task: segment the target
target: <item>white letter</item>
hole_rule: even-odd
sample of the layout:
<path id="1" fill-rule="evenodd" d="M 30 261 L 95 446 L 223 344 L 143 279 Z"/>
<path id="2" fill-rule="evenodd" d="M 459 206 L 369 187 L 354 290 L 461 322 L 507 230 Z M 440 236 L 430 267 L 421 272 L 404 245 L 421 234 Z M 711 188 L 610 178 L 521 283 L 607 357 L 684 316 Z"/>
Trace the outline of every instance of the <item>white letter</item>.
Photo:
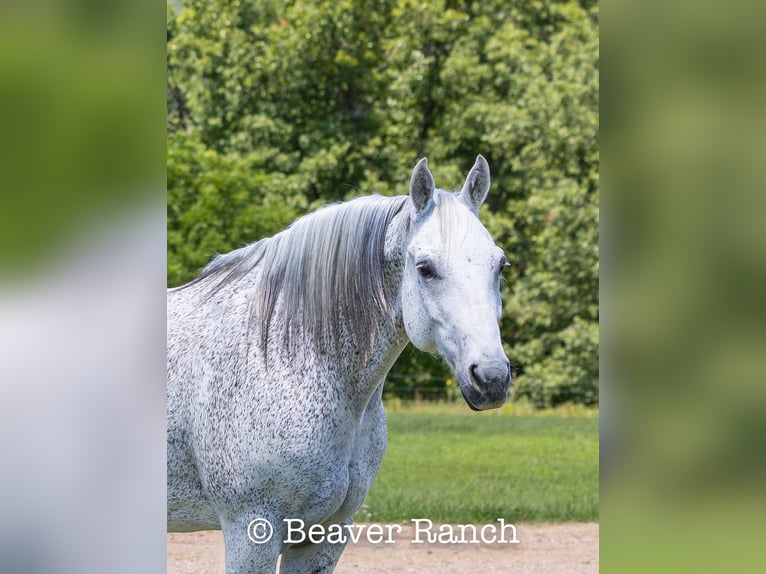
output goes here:
<path id="1" fill-rule="evenodd" d="M 343 532 L 343 527 L 339 524 L 331 524 L 328 528 L 328 535 L 326 541 L 331 544 L 338 544 L 347 542 Z"/>
<path id="2" fill-rule="evenodd" d="M 517 538 L 517 531 L 515 525 L 511 524 L 505 524 L 503 517 L 497 520 L 500 524 L 501 531 L 501 535 L 500 542 L 505 543 L 517 544 L 521 542 Z M 513 535 L 510 540 L 506 540 L 505 537 L 506 531 L 505 533 L 506 528 L 511 528 Z"/>
<path id="3" fill-rule="evenodd" d="M 346 527 L 350 539 L 353 544 L 356 544 L 359 540 L 363 530 L 365 526 L 361 525 L 347 524 Z"/>
<path id="4" fill-rule="evenodd" d="M 395 543 L 392 532 L 395 528 L 398 534 L 402 532 L 402 526 L 398 524 L 388 524 L 384 526 L 388 529 L 388 536 L 384 543 L 391 544 Z"/>
<path id="5" fill-rule="evenodd" d="M 481 529 L 481 537 L 482 541 L 486 544 L 491 544 L 497 542 L 497 529 L 495 525 L 489 524 L 485 524 Z M 493 535 L 491 539 L 487 539 L 486 530 L 490 529 Z"/>
<path id="6" fill-rule="evenodd" d="M 458 526 L 460 533 L 460 543 L 478 543 L 477 533 L 476 526 L 472 524 L 463 524 Z M 471 529 L 472 533 L 472 537 L 470 541 L 466 539 L 466 530 Z"/>
<path id="7" fill-rule="evenodd" d="M 370 524 L 367 529 L 367 540 L 372 544 L 378 544 L 382 542 L 383 536 L 383 528 L 378 524 Z M 377 537 L 373 540 L 372 536 Z"/>
<path id="8" fill-rule="evenodd" d="M 451 525 L 444 524 L 440 526 L 440 533 L 438 538 L 439 542 L 443 544 L 447 544 L 455 542 L 454 531 Z"/>
<path id="9" fill-rule="evenodd" d="M 426 533 L 428 542 L 435 542 L 435 539 L 431 541 L 430 534 L 430 530 L 433 525 L 432 521 L 429 519 L 411 519 L 411 522 L 415 522 L 415 538 L 410 542 L 413 544 L 419 544 L 424 542 L 420 538 L 421 530 L 420 526 L 420 522 L 428 523 L 428 526 L 422 531 Z"/>
<path id="10" fill-rule="evenodd" d="M 323 541 L 325 532 L 324 527 L 320 524 L 313 524 L 309 529 L 308 533 L 308 537 L 311 542 L 317 544 L 321 543 Z"/>
<path id="11" fill-rule="evenodd" d="M 288 544 L 296 544 L 304 542 L 306 537 L 305 533 L 303 529 L 305 525 L 302 519 L 284 519 L 283 521 L 287 526 L 287 537 L 282 542 Z M 298 539 L 292 539 L 291 536 L 293 532 L 299 533 L 301 537 Z M 293 528 L 292 523 L 298 523 L 299 527 Z"/>

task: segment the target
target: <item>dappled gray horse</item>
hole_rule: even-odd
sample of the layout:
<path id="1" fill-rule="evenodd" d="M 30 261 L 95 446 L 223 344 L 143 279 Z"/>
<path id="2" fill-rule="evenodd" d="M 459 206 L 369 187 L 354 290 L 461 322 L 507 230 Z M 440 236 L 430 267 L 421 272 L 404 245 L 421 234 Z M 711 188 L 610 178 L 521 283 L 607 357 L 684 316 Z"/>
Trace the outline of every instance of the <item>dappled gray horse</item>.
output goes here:
<path id="1" fill-rule="evenodd" d="M 498 407 L 505 403 L 511 378 L 498 327 L 501 308 L 499 281 L 505 258 L 477 217 L 490 186 L 489 166 L 479 155 L 460 193 L 437 190 L 424 158 L 414 167 L 408 196 L 390 197 L 371 196 L 325 207 L 300 219 L 280 234 L 215 258 L 196 280 L 168 292 L 168 530 L 173 531 L 223 529 L 228 574 L 274 573 L 281 553 L 281 573 L 330 573 L 345 547 L 337 542 L 286 544 L 286 519 L 341 529 L 359 508 L 378 471 L 386 446 L 386 424 L 381 397 L 385 376 L 409 340 L 423 351 L 438 351 L 454 371 L 466 402 L 474 411 Z"/>

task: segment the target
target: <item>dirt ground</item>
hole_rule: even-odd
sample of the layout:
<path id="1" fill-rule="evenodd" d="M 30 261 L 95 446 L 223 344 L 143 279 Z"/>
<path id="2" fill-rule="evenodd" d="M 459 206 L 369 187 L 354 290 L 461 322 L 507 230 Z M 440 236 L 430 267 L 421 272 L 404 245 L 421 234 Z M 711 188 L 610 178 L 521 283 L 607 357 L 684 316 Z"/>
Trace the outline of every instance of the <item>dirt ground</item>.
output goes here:
<path id="1" fill-rule="evenodd" d="M 390 573 L 395 574 L 437 572 L 441 574 L 463 574 L 468 572 L 525 574 L 589 574 L 599 572 L 599 523 L 565 523 L 561 524 L 516 524 L 518 544 L 497 543 L 493 544 L 412 544 L 414 532 L 412 525 L 403 525 L 401 533 L 396 534 L 395 544 L 371 544 L 363 539 L 356 544 L 348 543 L 334 574 Z M 217 531 L 167 535 L 167 574 L 221 574 L 225 572 L 222 533 Z"/>

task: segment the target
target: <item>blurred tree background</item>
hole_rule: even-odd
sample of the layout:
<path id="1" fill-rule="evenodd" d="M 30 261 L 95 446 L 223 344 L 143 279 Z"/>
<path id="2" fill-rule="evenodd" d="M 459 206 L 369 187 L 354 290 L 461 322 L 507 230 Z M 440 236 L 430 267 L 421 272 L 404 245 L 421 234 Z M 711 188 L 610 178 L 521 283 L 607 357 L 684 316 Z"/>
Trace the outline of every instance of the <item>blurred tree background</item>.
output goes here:
<path id="1" fill-rule="evenodd" d="M 502 337 L 516 370 L 515 397 L 542 407 L 568 402 L 598 405 L 598 191 L 599 15 L 596 1 L 546 0 L 421 1 L 417 0 L 317 0 L 294 2 L 259 0 L 184 0 L 181 7 L 168 3 L 167 33 L 168 113 L 168 284 L 174 286 L 192 279 L 211 257 L 280 231 L 295 218 L 327 202 L 370 193 L 405 195 L 414 163 L 425 155 L 440 188 L 459 189 L 478 152 L 486 157 L 492 170 L 492 190 L 479 215 L 512 264 L 503 291 Z M 405 398 L 447 398 L 455 396 L 454 376 L 441 360 L 408 347 L 390 373 L 386 392 Z"/>

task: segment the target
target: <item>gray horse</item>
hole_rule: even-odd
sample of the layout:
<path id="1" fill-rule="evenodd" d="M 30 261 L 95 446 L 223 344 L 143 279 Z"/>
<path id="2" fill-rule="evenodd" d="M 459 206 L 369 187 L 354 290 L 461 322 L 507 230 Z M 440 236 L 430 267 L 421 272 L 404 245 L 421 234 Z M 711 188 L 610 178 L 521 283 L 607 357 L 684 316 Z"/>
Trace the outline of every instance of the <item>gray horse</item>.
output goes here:
<path id="1" fill-rule="evenodd" d="M 499 284 L 505 258 L 477 217 L 490 186 L 489 165 L 479 155 L 461 191 L 453 194 L 437 189 L 424 158 L 413 169 L 408 196 L 391 197 L 369 196 L 325 207 L 300 219 L 280 234 L 215 258 L 196 280 L 168 292 L 168 531 L 223 530 L 228 574 L 274 573 L 281 553 L 280 573 L 332 573 L 345 545 L 338 539 L 291 544 L 286 536 L 289 520 L 344 529 L 362 503 L 380 467 L 386 446 L 386 423 L 381 397 L 385 376 L 409 340 L 422 351 L 439 352 L 456 374 L 466 403 L 474 410 L 494 409 L 505 403 L 512 377 L 498 328 L 501 306 Z"/>

